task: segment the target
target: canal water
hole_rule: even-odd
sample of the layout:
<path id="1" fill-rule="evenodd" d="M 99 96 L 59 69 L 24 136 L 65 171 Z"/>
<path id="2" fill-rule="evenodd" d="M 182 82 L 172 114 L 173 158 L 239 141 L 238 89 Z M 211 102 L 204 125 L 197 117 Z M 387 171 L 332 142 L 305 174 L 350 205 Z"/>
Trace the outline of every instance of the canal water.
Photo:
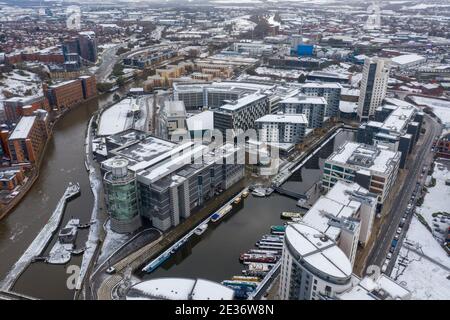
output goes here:
<path id="1" fill-rule="evenodd" d="M 260 240 L 262 235 L 270 233 L 270 226 L 282 224 L 286 221 L 280 218 L 281 212 L 286 211 L 299 212 L 296 201 L 287 197 L 275 193 L 267 198 L 257 198 L 250 195 L 242 201 L 239 207 L 235 207 L 232 212 L 216 223 L 211 222 L 207 230 L 200 236 L 194 235 L 181 248 L 156 270 L 149 274 L 139 273 L 143 280 L 161 277 L 178 277 L 201 278 L 219 282 L 230 278 L 235 275 L 240 275 L 245 266 L 239 262 L 239 255 L 255 246 L 256 241 Z M 333 139 L 328 142 L 316 155 L 306 162 L 304 166 L 292 175 L 282 187 L 301 193 L 307 192 L 317 182 L 321 179 L 324 162 L 329 155 L 346 141 L 354 139 L 354 133 L 350 131 L 342 131 Z"/>
<path id="2" fill-rule="evenodd" d="M 79 182 L 81 189 L 81 196 L 68 203 L 62 222 L 61 228 L 73 217 L 79 218 L 82 223 L 89 222 L 93 203 L 93 198 L 87 173 L 84 163 L 84 155 L 85 133 L 89 119 L 98 108 L 112 101 L 113 95 L 106 95 L 99 99 L 90 101 L 73 109 L 57 122 L 54 129 L 54 134 L 48 144 L 41 168 L 40 175 L 38 179 L 16 208 L 0 221 L 0 279 L 4 278 L 10 269 L 31 243 L 48 220 L 65 190 L 69 182 Z M 12 290 L 39 298 L 52 299 L 73 299 L 74 291 L 67 289 L 66 282 L 68 275 L 65 271 L 69 265 L 81 265 L 81 256 L 72 258 L 69 264 L 65 266 L 34 263 L 25 271 L 16 283 Z M 83 247 L 86 240 L 88 230 L 81 230 L 77 238 L 77 247 Z M 47 247 L 46 252 L 50 250 L 57 237 L 55 236 Z M 123 89 L 122 94 L 128 89 Z"/>

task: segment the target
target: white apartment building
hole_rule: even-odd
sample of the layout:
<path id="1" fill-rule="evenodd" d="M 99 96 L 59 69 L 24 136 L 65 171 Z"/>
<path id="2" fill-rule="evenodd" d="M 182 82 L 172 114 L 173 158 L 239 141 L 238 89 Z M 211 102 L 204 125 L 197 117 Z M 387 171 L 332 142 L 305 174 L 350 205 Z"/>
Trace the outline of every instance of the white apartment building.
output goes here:
<path id="1" fill-rule="evenodd" d="M 401 155 L 400 152 L 390 150 L 384 146 L 373 146 L 348 141 L 331 155 L 325 162 L 322 183 L 323 187 L 329 190 L 339 181 L 351 182 L 355 182 L 366 189 L 370 192 L 378 195 L 378 202 L 381 206 L 389 194 L 395 182 L 398 173 Z"/>
<path id="2" fill-rule="evenodd" d="M 301 143 L 305 136 L 306 129 L 308 125 L 308 120 L 304 114 L 268 114 L 256 120 L 256 123 L 260 140 L 264 142 L 286 143 L 293 144 Z"/>
<path id="3" fill-rule="evenodd" d="M 281 264 L 279 295 L 281 300 L 315 300 L 327 298 L 335 298 L 337 294 L 346 291 L 352 287 L 352 267 L 350 261 L 342 250 L 337 246 L 336 242 L 316 229 L 304 223 L 296 223 L 287 225 L 285 233 Z"/>
<path id="4" fill-rule="evenodd" d="M 367 58 L 364 65 L 360 91 L 360 95 L 358 103 L 358 115 L 360 119 L 366 121 L 375 114 L 375 110 L 380 107 L 386 95 L 388 83 L 390 67 L 390 61 L 386 59 L 376 58 Z"/>
<path id="5" fill-rule="evenodd" d="M 350 183 L 338 181 L 328 192 L 325 196 L 321 196 L 304 216 L 303 221 L 326 235 L 335 241 L 348 258 L 353 266 L 355 259 L 358 243 L 366 244 L 371 234 L 377 206 L 377 195 L 369 193 L 367 190 L 355 183 Z"/>

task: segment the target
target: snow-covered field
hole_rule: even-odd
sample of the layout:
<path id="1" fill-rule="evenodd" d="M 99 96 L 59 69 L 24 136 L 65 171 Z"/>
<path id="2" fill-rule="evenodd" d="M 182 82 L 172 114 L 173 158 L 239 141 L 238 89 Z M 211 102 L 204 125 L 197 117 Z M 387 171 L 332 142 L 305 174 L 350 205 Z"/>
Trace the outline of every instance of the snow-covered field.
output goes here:
<path id="1" fill-rule="evenodd" d="M 16 96 L 31 96 L 36 95 L 42 93 L 42 88 L 40 78 L 35 74 L 27 71 L 23 71 L 23 75 L 19 70 L 15 70 L 9 73 L 2 74 L 3 78 L 0 78 L 0 107 L 3 106 L 2 100 L 7 99 L 9 94 Z"/>
<path id="2" fill-rule="evenodd" d="M 432 108 L 434 114 L 441 119 L 442 123 L 448 125 L 446 126 L 450 126 L 450 101 L 446 100 L 436 99 L 418 96 L 411 96 L 413 97 L 409 97 L 413 100 L 414 103 Z"/>
<path id="3" fill-rule="evenodd" d="M 437 161 L 435 167 L 432 177 L 436 179 L 436 185 L 433 187 L 428 187 L 428 192 L 421 207 L 417 207 L 416 211 L 423 216 L 428 224 L 433 230 L 437 227 L 444 231 L 447 226 L 448 229 L 448 223 L 441 223 L 439 218 L 438 221 L 433 221 L 432 213 L 445 212 L 450 213 L 450 207 L 449 203 L 450 195 L 450 186 L 445 185 L 446 179 L 450 179 L 450 161 L 443 161 L 441 162 Z M 441 234 L 435 234 L 438 236 Z"/>
<path id="4" fill-rule="evenodd" d="M 395 280 L 411 291 L 413 299 L 422 300 L 437 299 L 442 300 L 446 300 L 450 299 L 450 280 L 446 277 L 450 277 L 450 259 L 444 250 L 433 237 L 426 227 L 420 223 L 416 217 L 413 217 L 406 237 L 408 242 L 412 243 L 414 248 L 419 251 L 423 252 L 423 256 L 409 250 L 407 245 L 403 244 L 391 275 Z M 441 266 L 425 257 L 428 257 L 443 265 Z M 400 263 L 406 265 L 406 267 L 399 264 Z"/>

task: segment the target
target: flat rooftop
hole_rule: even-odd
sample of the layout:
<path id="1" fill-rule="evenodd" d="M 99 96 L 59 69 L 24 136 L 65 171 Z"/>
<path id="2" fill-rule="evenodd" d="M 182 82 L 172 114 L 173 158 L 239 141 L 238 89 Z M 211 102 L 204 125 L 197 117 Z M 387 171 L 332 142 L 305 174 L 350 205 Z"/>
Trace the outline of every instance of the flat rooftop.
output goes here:
<path id="1" fill-rule="evenodd" d="M 303 104 L 326 105 L 327 103 L 326 99 L 323 97 L 314 97 L 303 95 L 299 95 L 291 97 L 290 97 L 283 100 L 279 103 L 299 104 Z"/>
<path id="2" fill-rule="evenodd" d="M 31 130 L 36 119 L 36 116 L 23 116 L 18 123 L 9 137 L 9 140 L 20 139 L 26 139 L 28 136 Z"/>
<path id="3" fill-rule="evenodd" d="M 266 95 L 258 93 L 254 93 L 256 94 L 250 94 L 239 99 L 238 100 L 231 103 L 228 103 L 220 107 L 219 106 L 219 110 L 224 111 L 232 111 L 230 112 L 237 111 L 245 107 L 264 98 L 266 98 Z"/>
<path id="4" fill-rule="evenodd" d="M 308 121 L 305 115 L 303 114 L 268 114 L 256 120 L 255 122 L 260 123 L 268 122 L 275 123 L 284 123 L 299 124 L 303 124 L 307 125 Z"/>
<path id="5" fill-rule="evenodd" d="M 376 203 L 377 199 L 376 196 L 372 195 L 364 188 L 355 183 L 348 183 L 341 181 L 337 181 L 333 187 L 325 196 L 321 196 L 308 211 L 303 218 L 304 222 L 330 237 L 331 239 L 336 240 L 338 239 L 342 227 L 351 228 L 351 223 L 348 219 L 355 216 L 361 206 L 361 201 L 366 201 Z M 334 219 L 339 220 L 346 220 L 343 225 L 330 224 L 330 220 Z"/>
<path id="6" fill-rule="evenodd" d="M 381 146 L 371 146 L 359 143 L 347 141 L 347 142 L 331 155 L 326 161 L 330 161 L 341 164 L 346 164 L 354 167 L 357 169 L 366 169 L 372 172 L 382 173 L 386 173 L 390 171 L 392 166 L 392 162 L 398 162 L 400 158 L 400 153 L 392 151 L 385 147 Z"/>

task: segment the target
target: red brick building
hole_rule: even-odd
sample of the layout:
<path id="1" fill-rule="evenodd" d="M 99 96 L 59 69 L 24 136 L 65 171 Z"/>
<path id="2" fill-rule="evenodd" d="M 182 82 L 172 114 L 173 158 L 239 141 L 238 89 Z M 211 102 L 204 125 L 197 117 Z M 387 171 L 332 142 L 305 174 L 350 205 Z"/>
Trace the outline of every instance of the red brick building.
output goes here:
<path id="1" fill-rule="evenodd" d="M 46 136 L 42 131 L 37 116 L 23 116 L 8 138 L 8 146 L 10 155 L 11 163 L 18 165 L 34 163 L 38 160 L 46 142 Z"/>
<path id="2" fill-rule="evenodd" d="M 52 108 L 56 108 L 60 110 L 71 108 L 84 100 L 82 82 L 79 78 L 78 80 L 73 80 L 64 82 L 56 85 L 49 86 L 45 84 L 43 87 L 44 93 L 48 100 Z"/>
<path id="3" fill-rule="evenodd" d="M 82 81 L 83 94 L 84 98 L 85 99 L 89 99 L 93 97 L 97 96 L 97 84 L 95 76 L 82 76 L 78 78 Z"/>
<path id="4" fill-rule="evenodd" d="M 5 190 L 10 191 L 14 190 L 17 186 L 19 186 L 23 184 L 24 178 L 23 170 L 20 168 L 4 168 L 0 169 L 0 190 Z"/>
<path id="5" fill-rule="evenodd" d="M 10 99 L 4 101 L 4 107 L 6 119 L 9 123 L 17 123 L 24 114 L 23 109 L 26 106 L 31 106 L 33 112 L 39 109 L 44 109 L 42 110 L 50 111 L 49 102 L 45 96 L 36 96 L 34 97 L 14 97 Z"/>
<path id="6" fill-rule="evenodd" d="M 436 151 L 436 156 L 439 157 L 450 159 L 450 133 L 448 133 L 436 141 L 434 146 Z"/>

